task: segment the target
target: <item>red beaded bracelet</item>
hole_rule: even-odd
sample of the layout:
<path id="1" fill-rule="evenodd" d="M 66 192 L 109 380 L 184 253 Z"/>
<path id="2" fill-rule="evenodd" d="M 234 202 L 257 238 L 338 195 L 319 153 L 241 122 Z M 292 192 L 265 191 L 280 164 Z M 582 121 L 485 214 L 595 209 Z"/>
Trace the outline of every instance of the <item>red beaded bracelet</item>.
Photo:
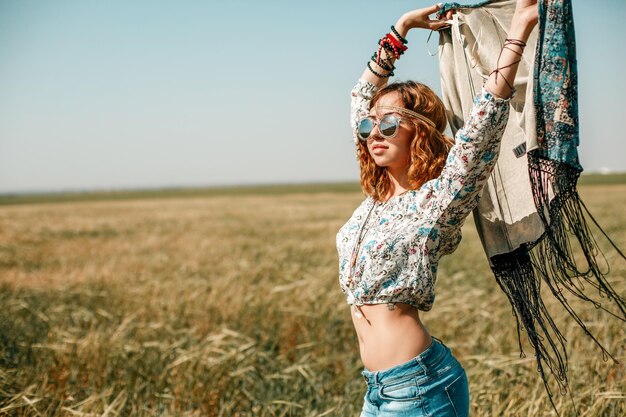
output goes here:
<path id="1" fill-rule="evenodd" d="M 386 39 L 388 39 L 394 46 L 395 47 L 400 49 L 403 51 L 405 51 L 409 48 L 404 45 L 394 36 L 389 33 L 388 33 L 385 38 Z"/>
<path id="2" fill-rule="evenodd" d="M 378 51 L 379 55 L 383 47 L 387 52 L 393 54 L 396 59 L 399 59 L 400 57 L 404 52 L 404 51 L 409 48 L 403 47 L 405 48 L 399 48 L 397 44 L 395 44 L 386 37 L 381 39 L 380 38 L 379 45 L 380 46 Z"/>

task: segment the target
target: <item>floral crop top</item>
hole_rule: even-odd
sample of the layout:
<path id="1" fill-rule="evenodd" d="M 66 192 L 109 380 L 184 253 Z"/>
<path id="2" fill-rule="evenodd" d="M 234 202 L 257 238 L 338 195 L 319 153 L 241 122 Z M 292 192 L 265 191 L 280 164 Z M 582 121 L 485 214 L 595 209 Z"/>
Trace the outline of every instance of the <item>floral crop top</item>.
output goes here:
<path id="1" fill-rule="evenodd" d="M 474 99 L 474 105 L 463 126 L 457 133 L 441 175 L 427 182 L 419 190 L 410 190 L 385 202 L 377 202 L 369 195 L 337 233 L 336 241 L 339 258 L 339 280 L 342 291 L 347 295 L 347 303 L 356 305 L 404 302 L 426 312 L 431 309 L 435 298 L 434 290 L 439 258 L 456 250 L 461 239 L 461 228 L 466 218 L 477 204 L 484 186 L 497 160 L 501 140 L 508 118 L 509 100 L 496 97 L 484 88 Z M 369 102 L 377 87 L 367 81 L 359 80 L 352 91 L 351 109 L 352 125 L 356 141 L 356 123 L 369 114 Z M 357 254 L 353 254 L 356 244 L 360 240 Z M 352 272 L 350 267 L 354 256 L 356 256 Z"/>

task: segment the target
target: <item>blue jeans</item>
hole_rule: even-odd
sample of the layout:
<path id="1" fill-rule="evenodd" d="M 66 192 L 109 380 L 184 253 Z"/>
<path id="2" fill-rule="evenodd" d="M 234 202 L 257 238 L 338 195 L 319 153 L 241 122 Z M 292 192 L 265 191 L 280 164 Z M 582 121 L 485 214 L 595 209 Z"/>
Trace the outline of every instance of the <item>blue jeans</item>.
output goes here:
<path id="1" fill-rule="evenodd" d="M 460 364 L 452 355 L 449 348 L 443 344 L 440 340 L 433 337 L 433 342 L 425 351 L 408 361 L 390 368 L 378 371 L 370 371 L 365 368 L 362 373 L 367 385 L 361 417 L 467 417 L 469 413 L 469 390 L 467 377 L 465 371 Z"/>

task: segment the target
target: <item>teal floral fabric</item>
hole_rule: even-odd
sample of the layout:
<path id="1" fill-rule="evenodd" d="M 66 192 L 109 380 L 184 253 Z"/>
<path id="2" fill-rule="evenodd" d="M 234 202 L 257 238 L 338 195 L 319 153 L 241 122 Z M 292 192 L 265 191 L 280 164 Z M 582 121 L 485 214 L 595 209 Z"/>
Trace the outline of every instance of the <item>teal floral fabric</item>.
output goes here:
<path id="1" fill-rule="evenodd" d="M 538 150 L 539 156 L 551 160 L 565 163 L 582 172 L 577 150 L 579 143 L 578 94 L 576 50 L 574 27 L 571 0 L 542 0 L 538 2 L 540 20 L 534 72 L 534 102 L 536 111 Z"/>
<path id="2" fill-rule="evenodd" d="M 457 2 L 453 2 L 441 3 L 441 7 L 435 16 L 439 19 L 445 15 L 445 13 L 451 10 L 456 10 L 464 8 L 473 8 L 480 7 L 491 2 L 493 0 L 486 0 L 482 1 L 465 4 L 462 4 Z"/>

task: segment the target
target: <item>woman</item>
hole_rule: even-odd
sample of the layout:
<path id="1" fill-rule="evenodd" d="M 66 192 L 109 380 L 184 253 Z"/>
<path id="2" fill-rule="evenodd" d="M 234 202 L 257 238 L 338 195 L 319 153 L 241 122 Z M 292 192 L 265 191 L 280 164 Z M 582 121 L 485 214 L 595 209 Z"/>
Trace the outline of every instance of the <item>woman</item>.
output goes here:
<path id="1" fill-rule="evenodd" d="M 406 49 L 406 34 L 412 28 L 445 29 L 450 13 L 436 21 L 428 17 L 439 10 L 438 5 L 405 13 L 380 42 L 378 48 L 352 92 L 352 119 L 361 171 L 361 186 L 368 196 L 337 234 L 341 287 L 352 307 L 352 318 L 358 338 L 367 390 L 361 416 L 467 416 L 469 412 L 469 389 L 465 371 L 442 342 L 431 336 L 420 319 L 419 310 L 430 311 L 434 300 L 434 286 L 439 258 L 457 249 L 461 236 L 461 226 L 477 202 L 481 191 L 497 159 L 501 139 L 508 117 L 508 102 L 514 93 L 512 86 L 523 49 L 530 33 L 537 22 L 537 0 L 518 0 L 509 35 L 500 54 L 497 65 L 475 100 L 473 110 L 453 141 L 442 134 L 446 126 L 445 110 L 440 100 L 428 87 L 414 82 L 396 83 L 386 86 L 388 77 L 393 75 L 394 63 Z"/>

